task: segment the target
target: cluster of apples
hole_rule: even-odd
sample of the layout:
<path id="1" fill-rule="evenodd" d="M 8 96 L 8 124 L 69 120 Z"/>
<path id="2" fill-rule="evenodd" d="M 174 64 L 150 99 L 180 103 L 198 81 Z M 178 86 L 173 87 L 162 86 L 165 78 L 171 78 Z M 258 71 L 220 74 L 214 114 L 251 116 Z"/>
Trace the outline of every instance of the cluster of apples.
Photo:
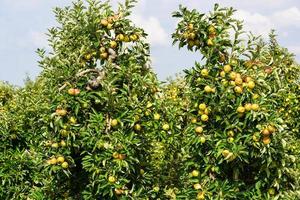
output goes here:
<path id="1" fill-rule="evenodd" d="M 181 34 L 181 38 L 186 41 L 189 47 L 191 48 L 195 46 L 199 47 L 203 44 L 202 43 L 198 35 L 197 34 L 197 30 L 196 32 L 194 24 L 190 23 L 189 23 Z M 209 25 L 207 29 L 207 32 L 208 38 L 206 42 L 206 45 L 208 46 L 212 46 L 216 43 L 214 41 L 217 35 L 217 33 L 216 29 L 213 25 Z"/>
<path id="2" fill-rule="evenodd" d="M 224 66 L 222 71 L 220 72 L 220 76 L 223 78 L 225 78 L 228 74 L 229 80 L 223 79 L 222 80 L 223 85 L 227 86 L 229 84 L 234 87 L 234 91 L 238 94 L 240 94 L 244 91 L 243 90 L 245 87 L 249 89 L 249 90 L 253 90 L 254 89 L 256 84 L 255 83 L 252 79 L 251 77 L 247 76 L 242 77 L 242 76 L 240 73 L 232 71 L 232 69 L 231 65 L 228 64 Z"/>
<path id="3" fill-rule="evenodd" d="M 56 149 L 56 148 L 60 147 L 58 146 L 65 147 L 67 145 L 65 141 L 63 140 L 59 141 L 61 142 L 55 142 L 49 141 L 45 142 L 45 146 L 47 147 L 51 147 Z"/>
<path id="4" fill-rule="evenodd" d="M 263 143 L 267 145 L 271 143 L 271 139 L 270 136 L 275 133 L 276 129 L 273 125 L 269 125 L 265 127 L 261 132 L 263 136 L 263 140 L 262 138 Z"/>
<path id="5" fill-rule="evenodd" d="M 66 159 L 62 156 L 54 157 L 55 156 L 51 157 L 48 161 L 47 159 L 47 164 L 52 165 L 62 164 L 61 165 L 61 167 L 65 169 L 67 169 L 69 166 L 68 162 L 64 160 Z"/>
<path id="6" fill-rule="evenodd" d="M 239 106 L 237 109 L 237 112 L 241 114 L 245 113 L 247 111 L 252 111 L 250 110 L 254 111 L 258 111 L 260 107 L 259 108 L 259 104 L 253 103 L 255 104 L 247 103 L 243 106 Z"/>
<path id="7" fill-rule="evenodd" d="M 193 188 L 198 191 L 200 191 L 197 194 L 197 198 L 198 200 L 202 200 L 205 199 L 205 191 L 204 193 L 202 185 L 198 182 L 193 184 Z M 193 170 L 190 175 L 193 178 L 198 178 L 200 174 L 201 173 L 197 170 Z M 196 182 L 196 179 L 195 180 Z"/>

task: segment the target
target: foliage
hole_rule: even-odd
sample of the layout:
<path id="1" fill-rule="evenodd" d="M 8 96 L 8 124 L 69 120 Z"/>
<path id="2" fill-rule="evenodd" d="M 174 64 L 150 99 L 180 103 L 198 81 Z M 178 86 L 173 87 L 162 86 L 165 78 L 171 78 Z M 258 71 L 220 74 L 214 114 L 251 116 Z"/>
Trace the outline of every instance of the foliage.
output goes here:
<path id="1" fill-rule="evenodd" d="M 39 187 L 44 177 L 39 173 L 41 166 L 42 158 L 38 156 L 38 148 L 42 139 L 41 128 L 46 122 L 45 116 L 49 111 L 49 105 L 47 101 L 47 96 L 43 94 L 42 87 L 43 89 L 42 81 L 37 80 L 35 83 L 28 81 L 23 89 L 11 88 L 11 95 L 12 97 L 8 103 L 1 107 L 0 118 L 0 131 L 1 137 L 0 150 L 0 174 L 1 184 L 0 195 L 1 199 L 26 199 L 28 194 L 36 188 L 34 187 Z"/>
<path id="2" fill-rule="evenodd" d="M 13 97 L 14 91 L 14 87 L 10 85 L 9 84 L 4 82 L 0 82 L 0 105 L 3 106 L 9 102 Z"/>
<path id="3" fill-rule="evenodd" d="M 182 167 L 182 183 L 188 184 L 181 194 L 185 198 L 191 198 L 207 196 L 211 199 L 266 199 L 278 194 L 277 199 L 285 191 L 292 190 L 295 182 L 296 167 L 295 162 L 297 153 L 289 148 L 295 146 L 294 139 L 298 132 L 297 128 L 290 129 L 290 125 L 299 126 L 292 116 L 290 121 L 285 120 L 290 114 L 277 112 L 284 107 L 291 105 L 290 109 L 296 109 L 298 100 L 294 90 L 287 89 L 298 87 L 299 66 L 294 63 L 292 55 L 278 46 L 273 31 L 270 35 L 270 43 L 266 44 L 260 39 L 250 34 L 248 40 L 243 40 L 242 23 L 232 18 L 234 12 L 232 8 L 227 9 L 221 8 L 216 4 L 213 12 L 207 16 L 194 10 L 190 11 L 184 7 L 180 7 L 180 11 L 174 13 L 174 16 L 181 19 L 173 36 L 174 43 L 179 42 L 179 47 L 187 46 L 188 50 L 199 50 L 203 56 L 203 63 L 197 63 L 193 69 L 186 71 L 186 79 L 190 86 L 190 94 L 191 104 L 188 112 L 192 120 L 186 128 L 185 142 L 182 146 L 186 147 L 185 151 L 189 155 Z M 189 177 L 189 173 L 193 170 L 199 171 L 199 177 Z M 229 37 L 232 32 L 234 37 Z M 281 81 L 279 77 L 285 77 Z M 293 103 L 283 103 L 293 101 Z"/>

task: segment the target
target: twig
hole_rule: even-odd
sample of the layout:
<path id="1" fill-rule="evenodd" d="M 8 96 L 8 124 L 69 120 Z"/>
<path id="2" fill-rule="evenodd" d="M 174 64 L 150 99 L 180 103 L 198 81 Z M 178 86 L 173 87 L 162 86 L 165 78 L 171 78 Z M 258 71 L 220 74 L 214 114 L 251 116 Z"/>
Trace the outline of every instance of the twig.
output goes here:
<path id="1" fill-rule="evenodd" d="M 63 84 L 65 85 L 63 85 L 58 89 L 60 93 L 65 87 L 68 87 L 66 86 L 70 83 L 67 82 L 65 83 Z"/>
<path id="2" fill-rule="evenodd" d="M 88 73 L 92 72 L 97 73 L 100 75 L 104 72 L 102 70 L 94 69 L 88 69 L 83 71 L 82 71 L 76 74 L 76 77 L 81 77 Z"/>

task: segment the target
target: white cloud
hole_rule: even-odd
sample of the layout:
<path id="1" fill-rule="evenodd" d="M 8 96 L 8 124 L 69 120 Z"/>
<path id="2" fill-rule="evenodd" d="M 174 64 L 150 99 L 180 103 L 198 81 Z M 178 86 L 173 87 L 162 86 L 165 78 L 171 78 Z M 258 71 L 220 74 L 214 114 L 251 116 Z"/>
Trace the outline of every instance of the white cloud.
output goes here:
<path id="1" fill-rule="evenodd" d="M 168 42 L 168 35 L 164 29 L 161 25 L 159 20 L 157 18 L 153 17 L 152 16 L 147 18 L 140 15 L 132 15 L 131 18 L 134 23 L 138 26 L 142 27 L 148 34 L 148 40 L 153 46 L 162 45 L 166 45 Z"/>
<path id="2" fill-rule="evenodd" d="M 36 31 L 30 31 L 29 34 L 30 42 L 31 40 L 35 47 L 37 47 L 42 48 L 47 46 L 47 39 L 46 34 Z"/>
<path id="3" fill-rule="evenodd" d="M 290 8 L 285 10 L 279 11 L 273 14 L 272 18 L 275 23 L 278 24 L 283 27 L 289 26 L 300 27 L 300 10 L 296 7 L 292 7 Z"/>
<path id="4" fill-rule="evenodd" d="M 245 26 L 246 30 L 250 31 L 256 34 L 261 34 L 259 35 L 267 36 L 271 29 L 274 28 L 275 28 L 270 18 L 261 14 L 257 13 L 251 13 L 247 11 L 243 10 L 238 10 L 235 14 L 235 16 L 236 18 L 244 21 Z"/>
<path id="5" fill-rule="evenodd" d="M 249 1 L 239 1 L 235 2 L 235 5 L 241 5 L 245 7 L 249 7 L 249 6 L 253 8 L 262 7 L 262 5 L 267 7 L 268 8 L 274 8 L 286 5 L 289 0 L 253 0 Z M 232 4 L 233 2 L 230 0 L 226 1 Z M 222 0 L 221 1 L 222 3 Z"/>
<path id="6" fill-rule="evenodd" d="M 196 0 L 190 0 L 188 1 L 184 0 L 180 0 L 180 3 L 196 8 L 201 8 L 210 6 L 209 7 L 210 10 L 214 4 L 214 3 L 218 3 L 222 6 L 232 6 L 235 8 L 245 8 L 254 10 L 263 9 L 272 9 L 280 7 L 287 5 L 290 1 L 294 1 L 292 0 L 250 0 L 242 1 L 222 0 L 218 0 L 212 1 L 206 0 L 202 1 Z M 166 1 L 173 1 L 171 0 L 163 0 Z"/>
<path id="7" fill-rule="evenodd" d="M 144 29 L 147 34 L 148 34 L 147 41 L 153 46 L 155 46 L 166 45 L 169 41 L 168 35 L 162 26 L 158 18 L 151 16 L 149 17 L 145 16 L 145 15 L 149 1 L 145 0 L 139 0 L 134 9 L 133 8 L 133 13 L 130 17 L 131 20 L 138 26 Z M 114 8 L 118 7 L 117 6 L 117 2 L 119 2 L 123 3 L 125 1 L 113 0 L 111 2 Z"/>
<path id="8" fill-rule="evenodd" d="M 292 7 L 290 8 L 275 12 L 269 15 L 264 15 L 259 13 L 253 12 L 253 13 L 243 10 L 238 10 L 235 15 L 238 19 L 243 20 L 244 20 L 245 24 L 245 28 L 249 31 L 251 31 L 256 34 L 261 34 L 259 35 L 267 36 L 271 29 L 274 29 L 279 30 L 283 29 L 284 35 L 286 38 L 288 35 L 288 31 L 286 31 L 286 28 L 291 28 L 295 29 L 300 27 L 300 10 L 296 7 Z"/>

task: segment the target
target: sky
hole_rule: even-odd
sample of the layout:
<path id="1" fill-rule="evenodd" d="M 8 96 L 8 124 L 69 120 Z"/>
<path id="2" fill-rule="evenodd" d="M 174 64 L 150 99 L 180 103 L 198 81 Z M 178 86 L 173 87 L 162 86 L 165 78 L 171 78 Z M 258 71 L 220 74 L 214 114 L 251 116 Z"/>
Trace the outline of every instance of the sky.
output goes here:
<path id="1" fill-rule="evenodd" d="M 182 70 L 193 66 L 194 62 L 201 59 L 200 53 L 194 53 L 181 49 L 180 52 L 176 46 L 172 46 L 171 34 L 174 30 L 176 26 L 176 19 L 171 18 L 171 13 L 178 9 L 178 5 L 182 4 L 190 8 L 194 8 L 206 13 L 213 8 L 214 3 L 218 3 L 222 6 L 231 6 L 237 9 L 235 16 L 240 19 L 244 20 L 246 29 L 266 37 L 271 29 L 276 29 L 279 41 L 282 46 L 286 47 L 295 54 L 298 62 L 300 61 L 300 0 L 253 0 L 249 1 L 241 0 L 140 0 L 134 10 L 132 18 L 135 23 L 145 29 L 149 35 L 148 40 L 151 45 L 151 55 L 154 71 L 157 73 L 160 80 L 165 80 L 166 78 L 182 72 Z M 47 38 L 45 34 L 47 29 L 56 25 L 54 15 L 52 11 L 54 7 L 59 7 L 71 5 L 72 0 L 0 0 L 0 80 L 7 81 L 12 84 L 17 85 L 22 85 L 27 76 L 33 79 L 39 74 L 41 70 L 38 66 L 38 62 L 39 58 L 35 52 L 37 48 L 47 48 Z M 118 0 L 111 0 L 114 5 Z"/>

